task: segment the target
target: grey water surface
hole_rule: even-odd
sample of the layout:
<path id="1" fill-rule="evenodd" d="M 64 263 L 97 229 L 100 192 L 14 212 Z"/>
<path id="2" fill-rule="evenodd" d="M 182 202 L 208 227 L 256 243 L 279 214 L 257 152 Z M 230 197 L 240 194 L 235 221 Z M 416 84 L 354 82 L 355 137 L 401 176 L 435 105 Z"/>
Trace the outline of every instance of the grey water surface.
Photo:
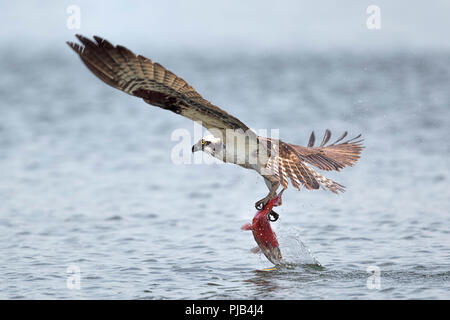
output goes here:
<path id="1" fill-rule="evenodd" d="M 182 128 L 193 135 L 193 122 L 110 88 L 93 76 L 70 49 L 59 43 L 53 49 L 45 48 L 30 52 L 13 48 L 0 50 L 0 266 L 0 299 L 397 299 L 450 299 L 450 161 L 450 52 L 422 52 L 404 51 L 361 53 L 351 51 L 244 54 L 224 52 L 206 56 L 201 53 L 153 52 L 150 47 L 141 53 L 159 62 L 185 79 L 205 97 L 255 129 L 280 129 L 280 138 L 288 142 L 306 145 L 312 129 L 320 137 L 328 127 L 336 138 L 347 129 L 350 136 L 363 135 L 365 148 L 357 165 L 339 172 L 324 174 L 347 187 L 346 193 L 338 196 L 324 190 L 299 192 L 291 187 L 284 194 L 284 204 L 276 210 L 281 218 L 272 225 L 279 238 L 286 265 L 273 272 L 260 271 L 272 265 L 264 257 L 249 250 L 256 245 L 251 234 L 239 229 L 255 215 L 254 203 L 268 192 L 264 183 L 256 173 L 233 165 L 173 163 L 172 150 L 180 142 L 171 138 L 173 132 Z M 69 286 L 77 274 L 80 280 L 80 289 Z"/>

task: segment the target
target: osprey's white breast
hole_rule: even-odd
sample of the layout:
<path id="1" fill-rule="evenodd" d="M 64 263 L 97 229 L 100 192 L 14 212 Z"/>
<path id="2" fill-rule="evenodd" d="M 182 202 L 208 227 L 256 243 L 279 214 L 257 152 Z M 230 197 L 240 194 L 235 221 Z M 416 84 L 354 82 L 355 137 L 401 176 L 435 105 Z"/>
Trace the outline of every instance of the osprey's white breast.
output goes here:
<path id="1" fill-rule="evenodd" d="M 253 137 L 248 136 L 243 133 L 235 133 L 233 138 L 228 137 L 224 149 L 224 161 L 228 163 L 233 163 L 249 169 L 258 170 L 260 163 L 258 156 L 258 141 Z"/>

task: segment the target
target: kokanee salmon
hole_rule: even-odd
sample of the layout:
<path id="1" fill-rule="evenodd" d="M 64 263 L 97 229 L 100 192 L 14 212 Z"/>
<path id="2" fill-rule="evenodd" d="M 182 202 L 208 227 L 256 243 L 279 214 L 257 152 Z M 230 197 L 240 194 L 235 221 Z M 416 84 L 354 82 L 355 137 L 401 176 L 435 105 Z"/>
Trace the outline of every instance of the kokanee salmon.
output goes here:
<path id="1" fill-rule="evenodd" d="M 282 256 L 277 238 L 271 227 L 269 219 L 273 207 L 281 205 L 281 198 L 284 188 L 278 195 L 277 197 L 271 200 L 265 205 L 263 209 L 258 211 L 254 217 L 251 224 L 249 223 L 246 224 L 240 229 L 245 230 L 251 230 L 253 234 L 254 238 L 258 245 L 260 249 L 264 254 L 267 258 L 270 261 L 276 265 L 281 262 Z"/>

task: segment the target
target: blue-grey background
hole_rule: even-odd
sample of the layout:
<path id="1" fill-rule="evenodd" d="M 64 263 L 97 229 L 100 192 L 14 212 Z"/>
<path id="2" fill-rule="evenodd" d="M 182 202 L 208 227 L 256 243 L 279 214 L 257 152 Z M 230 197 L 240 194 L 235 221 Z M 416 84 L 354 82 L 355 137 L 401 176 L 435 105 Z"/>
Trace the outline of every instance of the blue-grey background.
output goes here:
<path id="1" fill-rule="evenodd" d="M 1 1 L 0 58 L 0 299 L 35 299 L 218 299 L 446 299 L 450 298 L 449 164 L 450 68 L 450 3 L 446 1 L 348 1 L 344 3 L 293 1 L 202 1 L 57 1 Z M 362 132 L 366 147 L 357 166 L 326 175 L 347 186 L 347 192 L 340 196 L 324 191 L 287 190 L 282 207 L 277 210 L 282 217 L 273 226 L 279 238 L 282 251 L 289 265 L 275 272 L 258 271 L 271 265 L 265 258 L 249 252 L 255 244 L 251 234 L 239 229 L 255 215 L 253 204 L 266 193 L 266 186 L 257 174 L 232 165 L 174 165 L 170 153 L 177 142 L 170 139 L 174 129 L 193 130 L 192 122 L 108 87 L 92 75 L 65 43 L 76 33 L 101 36 L 161 63 L 193 85 L 204 97 L 234 115 L 253 128 L 279 129 L 282 140 L 305 145 L 312 130 L 319 136 L 327 127 L 337 136 L 347 129 L 352 136 Z M 367 6 L 375 4 L 381 8 L 381 30 L 367 30 Z M 69 30 L 66 25 L 68 5 L 78 5 L 81 10 L 81 30 Z M 81 271 L 81 289 L 67 289 L 68 266 L 78 266 Z M 368 289 L 369 266 L 381 268 L 381 289 Z"/>

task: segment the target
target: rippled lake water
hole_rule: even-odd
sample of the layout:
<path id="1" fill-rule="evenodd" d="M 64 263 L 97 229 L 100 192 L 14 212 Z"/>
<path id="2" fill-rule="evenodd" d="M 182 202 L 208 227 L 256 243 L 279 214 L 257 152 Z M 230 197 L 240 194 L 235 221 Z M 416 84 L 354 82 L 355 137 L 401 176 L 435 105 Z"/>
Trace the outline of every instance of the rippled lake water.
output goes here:
<path id="1" fill-rule="evenodd" d="M 390 53 L 314 52 L 249 54 L 225 53 L 205 57 L 201 53 L 179 54 L 173 52 L 152 54 L 151 47 L 142 52 L 188 80 L 205 98 L 222 107 L 254 129 L 279 128 L 282 140 L 305 145 L 313 129 L 318 136 L 328 127 L 336 137 L 346 130 L 352 135 L 362 133 L 366 147 L 357 166 L 329 176 L 348 188 L 340 197 L 325 191 L 297 191 L 291 188 L 284 194 L 283 206 L 278 208 L 281 217 L 274 225 L 287 265 L 274 272 L 260 272 L 271 265 L 264 257 L 250 252 L 255 245 L 252 235 L 239 229 L 256 213 L 252 205 L 268 191 L 262 179 L 256 173 L 231 165 L 175 165 L 170 158 L 176 142 L 171 139 L 172 131 L 181 128 L 193 131 L 192 122 L 108 87 L 93 76 L 70 50 L 62 45 L 53 50 L 45 49 L 31 53 L 26 50 L 2 49 L 0 90 L 0 298 L 13 299 L 230 299 L 450 299 L 450 242 L 449 215 L 450 53 L 394 52 Z M 80 271 L 80 289 L 68 289 L 68 267 Z M 379 287 L 374 274 L 367 271 L 380 270 Z"/>

